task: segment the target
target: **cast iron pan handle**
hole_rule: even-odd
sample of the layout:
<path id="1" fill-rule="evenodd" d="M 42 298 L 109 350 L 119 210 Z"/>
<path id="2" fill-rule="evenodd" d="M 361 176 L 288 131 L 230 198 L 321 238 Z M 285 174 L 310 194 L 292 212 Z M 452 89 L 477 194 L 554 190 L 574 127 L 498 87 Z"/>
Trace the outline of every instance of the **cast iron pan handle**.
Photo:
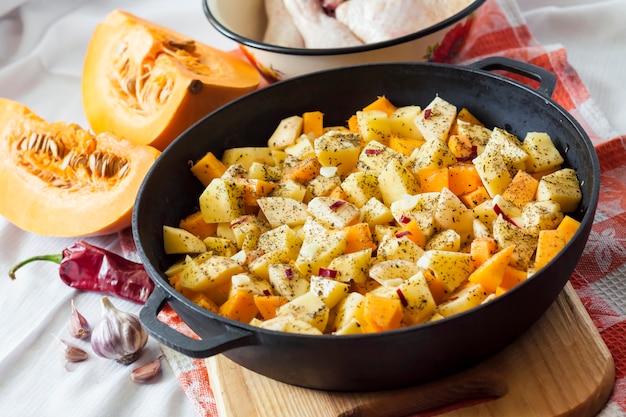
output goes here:
<path id="1" fill-rule="evenodd" d="M 157 319 L 157 316 L 167 302 L 169 298 L 166 292 L 160 286 L 155 286 L 154 290 L 145 304 L 139 313 L 140 319 L 149 334 L 154 337 L 161 343 L 175 350 L 188 356 L 199 358 L 206 358 L 234 348 L 254 344 L 252 332 L 237 329 L 224 325 L 224 333 L 204 339 L 193 339 L 179 332 Z"/>
<path id="2" fill-rule="evenodd" d="M 468 66 L 488 71 L 493 70 L 505 70 L 534 80 L 540 83 L 537 92 L 547 98 L 551 98 L 556 88 L 557 78 L 555 74 L 541 67 L 531 64 L 506 57 L 500 56 L 494 56 L 475 62 Z"/>

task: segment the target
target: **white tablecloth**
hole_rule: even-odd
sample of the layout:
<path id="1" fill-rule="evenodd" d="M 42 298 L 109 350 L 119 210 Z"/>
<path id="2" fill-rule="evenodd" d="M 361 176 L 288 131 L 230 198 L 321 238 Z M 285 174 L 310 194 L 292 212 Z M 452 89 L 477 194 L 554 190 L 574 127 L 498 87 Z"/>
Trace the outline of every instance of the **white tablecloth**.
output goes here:
<path id="1" fill-rule="evenodd" d="M 57 266 L 50 263 L 37 263 L 20 270 L 17 281 L 10 281 L 5 272 L 17 261 L 37 254 L 58 253 L 75 240 L 42 237 L 23 232 L 0 217 L 0 416 L 82 417 L 111 416 L 196 416 L 196 412 L 165 360 L 162 375 L 148 384 L 140 385 L 129 381 L 129 368 L 92 355 L 87 362 L 66 365 L 60 355 L 60 350 L 53 334 L 68 339 L 68 322 L 71 298 L 83 314 L 94 324 L 100 317 L 99 295 L 72 290 L 58 279 Z M 200 0 L 3 0 L 0 4 L 0 96 L 22 102 L 48 121 L 65 120 L 87 126 L 81 103 L 80 84 L 83 56 L 94 27 L 114 8 L 120 8 L 222 49 L 231 50 L 235 45 L 211 28 L 203 14 Z M 563 44 L 567 50 L 569 59 L 617 134 L 626 134 L 626 53 L 626 27 L 622 18 L 626 15 L 626 0 L 552 0 L 548 6 L 544 0 L 518 0 L 534 36 L 544 45 Z M 152 338 L 138 364 L 147 362 L 160 354 L 159 346 Z M 119 252 L 117 236 L 89 240 L 94 243 Z M 141 306 L 115 299 L 116 305 L 124 310 L 138 312 Z M 85 342 L 76 342 L 80 347 L 90 350 Z"/>

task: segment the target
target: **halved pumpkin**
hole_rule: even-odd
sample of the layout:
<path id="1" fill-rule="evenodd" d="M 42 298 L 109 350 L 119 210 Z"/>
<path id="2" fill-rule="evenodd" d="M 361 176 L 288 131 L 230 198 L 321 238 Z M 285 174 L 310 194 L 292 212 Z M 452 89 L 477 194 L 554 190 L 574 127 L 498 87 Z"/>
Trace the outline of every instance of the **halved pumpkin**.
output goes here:
<path id="1" fill-rule="evenodd" d="M 48 123 L 22 104 L 11 100 L 0 98 L 0 204 L 0 215 L 21 229 L 41 235 L 63 237 L 74 237 L 106 234 L 116 232 L 130 226 L 133 206 L 139 188 L 147 172 L 161 152 L 150 146 L 134 144 L 109 133 L 93 134 L 77 125 L 60 122 Z"/>
<path id="2" fill-rule="evenodd" d="M 161 26 L 144 20 L 120 10 L 114 10 L 97 27 L 91 38 L 85 57 L 82 81 L 83 104 L 87 119 L 95 132 L 109 131 L 139 144 L 149 144 L 162 150 L 174 139 L 191 125 L 218 107 L 257 88 L 260 82 L 260 75 L 252 65 L 238 56 L 195 41 Z"/>

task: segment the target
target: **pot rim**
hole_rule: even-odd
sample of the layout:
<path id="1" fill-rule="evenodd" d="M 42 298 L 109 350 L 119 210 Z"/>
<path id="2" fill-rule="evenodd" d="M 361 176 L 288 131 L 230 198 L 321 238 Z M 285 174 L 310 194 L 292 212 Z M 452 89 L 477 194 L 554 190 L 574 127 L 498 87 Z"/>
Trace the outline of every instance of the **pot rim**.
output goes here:
<path id="1" fill-rule="evenodd" d="M 285 47 L 266 43 L 246 37 L 233 31 L 223 24 L 215 15 L 208 4 L 210 0 L 203 0 L 203 10 L 205 15 L 213 27 L 224 36 L 242 45 L 260 50 L 288 55 L 307 56 L 318 56 L 341 55 L 364 52 L 373 51 L 397 45 L 421 38 L 429 35 L 451 26 L 467 17 L 480 7 L 487 0 L 475 0 L 469 5 L 462 10 L 442 21 L 413 33 L 396 38 L 390 40 L 349 47 L 335 48 L 297 48 Z"/>

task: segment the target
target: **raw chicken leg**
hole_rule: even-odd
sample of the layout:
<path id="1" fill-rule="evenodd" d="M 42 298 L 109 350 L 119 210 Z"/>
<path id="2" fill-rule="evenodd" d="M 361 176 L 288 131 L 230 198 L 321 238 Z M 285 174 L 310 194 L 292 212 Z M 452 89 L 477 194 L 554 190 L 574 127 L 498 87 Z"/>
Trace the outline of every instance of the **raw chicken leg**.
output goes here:
<path id="1" fill-rule="evenodd" d="M 268 23 L 263 38 L 263 42 L 274 45 L 296 48 L 305 48 L 304 41 L 293 21 L 291 15 L 285 6 L 283 0 L 265 0 L 265 9 L 268 20 Z"/>
<path id="2" fill-rule="evenodd" d="M 339 4 L 335 11 L 335 18 L 344 24 L 365 43 L 370 43 L 383 41 L 406 35 L 428 27 L 453 15 L 469 5 L 474 0 L 351 0 Z"/>
<path id="3" fill-rule="evenodd" d="M 321 4 L 318 0 L 284 0 L 285 5 L 302 36 L 305 44 L 307 48 L 335 48 L 361 45 L 363 43 L 343 23 L 327 15 L 324 11 Z M 356 4 L 363 0 L 356 0 Z"/>

